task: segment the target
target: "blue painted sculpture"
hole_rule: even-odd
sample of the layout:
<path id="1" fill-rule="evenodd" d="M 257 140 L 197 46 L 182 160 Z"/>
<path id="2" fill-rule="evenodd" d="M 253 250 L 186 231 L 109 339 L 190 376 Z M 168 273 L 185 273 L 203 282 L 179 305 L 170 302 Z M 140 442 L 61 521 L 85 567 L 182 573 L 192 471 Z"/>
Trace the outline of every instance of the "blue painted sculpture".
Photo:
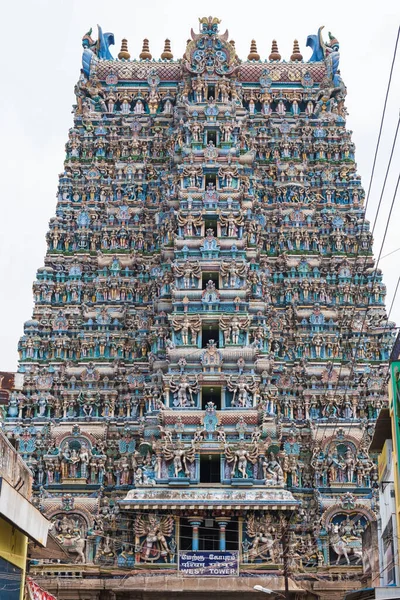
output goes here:
<path id="1" fill-rule="evenodd" d="M 83 36 L 82 41 L 83 50 L 82 65 L 84 74 L 88 77 L 90 76 L 90 66 L 94 55 L 103 60 L 113 60 L 109 47 L 115 43 L 113 33 L 103 33 L 102 29 L 98 24 L 98 39 L 94 41 L 91 36 L 92 32 L 92 28 Z"/>

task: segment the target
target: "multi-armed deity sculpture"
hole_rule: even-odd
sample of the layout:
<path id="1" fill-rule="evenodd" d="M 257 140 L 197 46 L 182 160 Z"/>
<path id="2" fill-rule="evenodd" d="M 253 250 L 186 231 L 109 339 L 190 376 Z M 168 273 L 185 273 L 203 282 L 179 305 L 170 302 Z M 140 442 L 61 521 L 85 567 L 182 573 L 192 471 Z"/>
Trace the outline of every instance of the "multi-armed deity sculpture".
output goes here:
<path id="1" fill-rule="evenodd" d="M 304 62 L 296 41 L 291 61 L 283 63 L 275 41 L 268 61 L 261 61 L 254 42 L 247 61 L 240 61 L 227 35 L 218 33 L 218 19 L 202 18 L 198 35 L 193 32 L 182 60 L 174 62 L 168 41 L 161 61 L 153 61 L 146 41 L 139 61 L 131 61 L 125 40 L 118 61 L 111 58 L 112 34 L 84 35 L 83 71 L 75 89 L 74 123 L 69 133 L 55 216 L 50 221 L 47 256 L 34 284 L 35 309 L 19 343 L 20 370 L 25 376 L 23 392 L 13 392 L 8 409 L 7 432 L 35 473 L 37 502 L 53 524 L 58 539 L 78 562 L 127 568 L 139 563 L 161 569 L 175 563 L 181 550 L 238 550 L 245 568 L 281 568 L 283 531 L 289 536 L 292 569 L 331 569 L 348 561 L 359 564 L 362 529 L 375 518 L 376 465 L 367 452 L 375 418 L 385 402 L 384 368 L 392 341 L 392 326 L 387 321 L 384 306 L 385 289 L 380 271 L 374 268 L 368 222 L 364 218 L 363 197 L 350 134 L 346 129 L 345 88 L 339 73 L 339 43 L 332 37 L 324 44 L 321 31 L 307 40 L 313 51 L 310 62 Z M 206 519 L 218 533 L 201 535 Z"/>

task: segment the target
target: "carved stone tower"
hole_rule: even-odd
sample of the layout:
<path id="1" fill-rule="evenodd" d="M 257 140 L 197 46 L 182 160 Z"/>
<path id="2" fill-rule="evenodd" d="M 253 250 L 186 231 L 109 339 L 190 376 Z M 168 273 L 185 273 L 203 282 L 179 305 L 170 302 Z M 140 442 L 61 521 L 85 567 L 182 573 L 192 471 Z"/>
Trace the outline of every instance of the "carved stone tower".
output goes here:
<path id="1" fill-rule="evenodd" d="M 269 62 L 260 60 L 254 39 L 248 61 L 241 62 L 227 33 L 218 33 L 219 19 L 202 18 L 180 61 L 173 60 L 169 40 L 161 60 L 151 60 L 148 39 L 143 44 L 142 60 L 130 60 L 125 38 L 117 61 L 109 52 L 114 36 L 99 29 L 97 41 L 84 35 L 83 70 L 75 91 L 74 123 L 69 132 L 64 170 L 60 178 L 56 216 L 50 220 L 47 255 L 34 283 L 35 308 L 19 345 L 23 392 L 13 392 L 8 409 L 7 433 L 35 473 L 37 504 L 54 525 L 53 534 L 71 557 L 67 564 L 38 564 L 33 569 L 49 591 L 57 591 L 58 598 L 125 599 L 185 590 L 193 599 L 200 589 L 245 594 L 258 582 L 282 591 L 284 573 L 289 574 L 291 588 L 312 591 L 315 580 L 322 598 L 333 599 L 347 587 L 355 588 L 361 573 L 361 535 L 368 522 L 375 520 L 375 463 L 367 453 L 374 421 L 385 400 L 383 369 L 392 340 L 392 325 L 386 322 L 381 272 L 374 269 L 369 228 L 363 212 L 363 192 L 354 159 L 354 145 L 345 126 L 345 88 L 338 71 L 339 45 L 333 37 L 325 44 L 320 31 L 307 39 L 314 53 L 306 64 L 295 41 L 291 62 L 282 62 L 275 40 Z M 350 582 L 341 581 L 351 571 Z"/>

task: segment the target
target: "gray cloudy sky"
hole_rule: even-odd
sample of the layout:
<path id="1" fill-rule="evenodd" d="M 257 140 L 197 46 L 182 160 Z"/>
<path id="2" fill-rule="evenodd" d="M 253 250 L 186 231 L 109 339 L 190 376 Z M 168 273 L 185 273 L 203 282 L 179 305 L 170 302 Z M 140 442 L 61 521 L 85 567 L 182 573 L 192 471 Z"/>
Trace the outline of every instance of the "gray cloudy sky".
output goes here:
<path id="1" fill-rule="evenodd" d="M 15 370 L 17 365 L 17 342 L 23 331 L 23 323 L 31 317 L 33 303 L 31 287 L 37 268 L 43 264 L 48 219 L 55 213 L 57 177 L 62 170 L 68 130 L 72 124 L 71 106 L 74 101 L 73 89 L 81 66 L 81 37 L 91 26 L 95 32 L 97 23 L 115 34 L 116 46 L 112 48 L 114 57 L 119 52 L 121 38 L 127 37 L 132 58 L 139 56 L 143 37 L 148 37 L 153 57 L 159 58 L 165 37 L 170 37 L 175 58 L 182 56 L 191 28 L 198 30 L 198 17 L 213 15 L 222 19 L 221 30 L 228 28 L 240 57 L 245 59 L 249 51 L 250 40 L 255 37 L 262 59 L 268 56 L 273 38 L 277 39 L 282 58 L 290 59 L 293 39 L 298 38 L 305 61 L 312 54 L 305 46 L 306 35 L 316 33 L 319 26 L 324 24 L 340 41 L 342 75 L 347 87 L 348 126 L 354 133 L 357 161 L 364 187 L 368 187 L 370 173 L 400 14 L 398 0 L 338 0 L 334 2 L 278 1 L 203 0 L 199 3 L 179 0 L 138 2 L 131 0 L 21 0 L 7 3 L 2 10 L 2 33 L 0 115 L 1 125 L 0 170 L 1 209 L 0 226 L 0 309 L 1 321 L 0 370 Z M 400 107 L 400 47 L 367 218 L 373 220 Z M 400 145 L 399 141 L 375 237 L 375 251 L 377 255 L 400 164 Z M 400 271 L 400 252 L 381 261 L 390 304 Z M 383 254 L 400 247 L 400 208 L 397 200 Z M 400 324 L 400 292 L 392 317 Z"/>

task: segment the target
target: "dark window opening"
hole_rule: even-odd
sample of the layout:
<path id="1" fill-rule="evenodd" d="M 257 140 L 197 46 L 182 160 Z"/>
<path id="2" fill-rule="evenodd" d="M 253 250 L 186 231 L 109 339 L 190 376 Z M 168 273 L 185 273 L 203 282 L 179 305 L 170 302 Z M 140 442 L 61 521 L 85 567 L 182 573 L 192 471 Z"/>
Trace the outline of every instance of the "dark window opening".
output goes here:
<path id="1" fill-rule="evenodd" d="M 207 143 L 212 142 L 213 142 L 214 145 L 217 145 L 217 132 L 214 130 L 210 130 L 208 131 L 207 132 Z"/>
<path id="2" fill-rule="evenodd" d="M 220 537 L 218 524 L 214 523 L 212 527 L 199 526 L 199 551 L 214 551 L 219 550 L 219 537 Z"/>
<path id="3" fill-rule="evenodd" d="M 207 173 L 209 174 L 206 174 L 206 188 L 207 188 L 211 185 L 215 190 L 216 184 L 217 177 L 216 174 L 211 173 Z"/>
<path id="4" fill-rule="evenodd" d="M 181 518 L 180 525 L 180 551 L 187 551 L 192 549 L 192 539 L 193 529 L 190 524 L 185 524 Z"/>
<path id="5" fill-rule="evenodd" d="M 206 519 L 203 525 L 199 527 L 199 550 L 219 550 L 220 530 L 219 524 L 213 519 Z M 238 550 L 238 526 L 237 522 L 228 522 L 225 532 L 226 542 L 226 550 Z M 211 521 L 214 524 L 211 526 Z"/>
<path id="6" fill-rule="evenodd" d="M 231 551 L 238 550 L 238 521 L 228 522 L 226 529 L 226 549 Z"/>
<path id="7" fill-rule="evenodd" d="M 78 453 L 80 452 L 81 446 L 80 442 L 77 440 L 70 440 L 69 443 L 69 448 L 71 451 L 74 450 Z"/>
<path id="8" fill-rule="evenodd" d="M 215 238 L 216 236 L 217 238 L 217 221 L 213 219 L 205 219 L 204 224 L 205 222 L 205 231 L 207 232 L 208 229 L 212 229 Z"/>
<path id="9" fill-rule="evenodd" d="M 208 322 L 202 324 L 202 348 L 206 348 L 209 342 L 213 340 L 216 346 L 219 347 L 219 328 L 217 324 L 213 323 L 206 323 Z"/>
<path id="10" fill-rule="evenodd" d="M 214 284 L 217 290 L 218 288 L 219 290 L 219 276 L 218 272 L 203 272 L 202 275 L 202 288 L 206 290 L 207 283 L 211 280 Z"/>
<path id="11" fill-rule="evenodd" d="M 200 456 L 200 482 L 205 484 L 214 483 L 220 483 L 220 454 L 206 454 Z"/>
<path id="12" fill-rule="evenodd" d="M 208 403 L 211 402 L 214 404 L 217 410 L 221 409 L 221 387 L 202 387 L 202 409 L 206 408 Z"/>
<path id="13" fill-rule="evenodd" d="M 214 100 L 215 98 L 215 86 L 213 85 L 208 85 L 207 95 L 207 99 L 213 98 Z"/>

